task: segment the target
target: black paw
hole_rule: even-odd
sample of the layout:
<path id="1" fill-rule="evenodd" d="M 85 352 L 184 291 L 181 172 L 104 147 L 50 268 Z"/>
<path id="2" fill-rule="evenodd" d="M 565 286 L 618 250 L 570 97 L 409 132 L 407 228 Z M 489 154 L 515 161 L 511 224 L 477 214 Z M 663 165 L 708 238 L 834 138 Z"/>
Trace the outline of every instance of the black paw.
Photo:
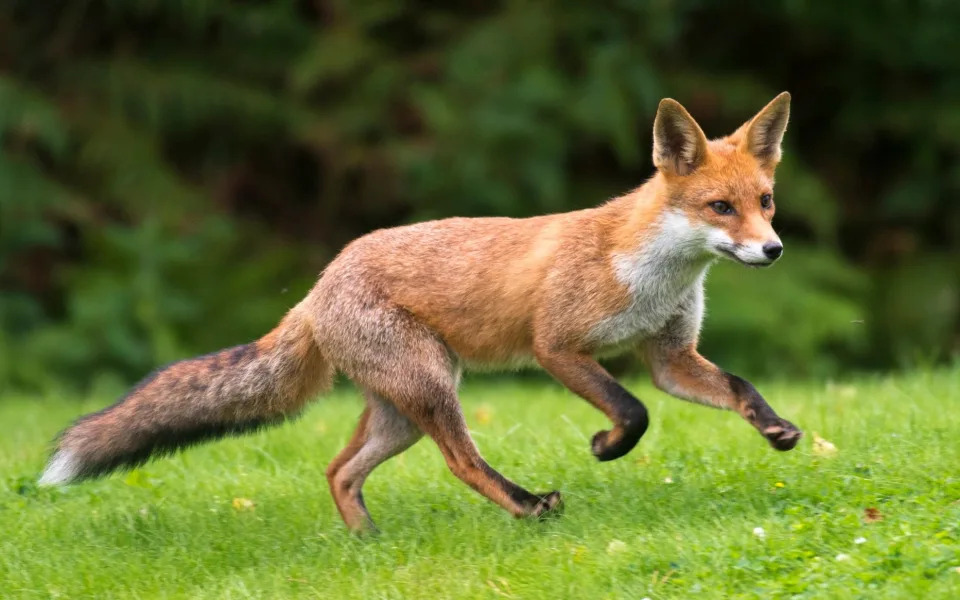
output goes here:
<path id="1" fill-rule="evenodd" d="M 557 516 L 563 512 L 563 503 L 561 495 L 557 490 L 552 492 L 541 494 L 534 494 L 540 499 L 532 510 L 531 515 L 537 518 L 544 518 L 550 516 Z"/>
<path id="2" fill-rule="evenodd" d="M 627 408 L 621 411 L 621 415 L 616 419 L 614 428 L 606 431 L 601 431 L 594 435 L 591 441 L 591 451 L 599 461 L 609 461 L 622 457 L 635 447 L 647 430 L 649 423 L 649 417 L 645 406 L 634 398 Z"/>
<path id="3" fill-rule="evenodd" d="M 591 441 L 591 451 L 596 458 L 601 462 L 610 461 L 621 457 L 627 454 L 636 445 L 643 433 L 642 431 L 636 432 L 624 432 L 618 428 L 608 431 L 601 431 L 595 434 Z"/>
<path id="4" fill-rule="evenodd" d="M 616 458 L 616 456 L 611 456 L 611 444 L 608 442 L 611 431 L 599 431 L 591 438 L 591 452 L 599 461 L 607 461 Z"/>
<path id="5" fill-rule="evenodd" d="M 793 449 L 803 436 L 803 432 L 791 423 L 785 420 L 781 419 L 779 421 L 762 429 L 762 433 L 772 447 L 780 451 L 787 451 Z"/>

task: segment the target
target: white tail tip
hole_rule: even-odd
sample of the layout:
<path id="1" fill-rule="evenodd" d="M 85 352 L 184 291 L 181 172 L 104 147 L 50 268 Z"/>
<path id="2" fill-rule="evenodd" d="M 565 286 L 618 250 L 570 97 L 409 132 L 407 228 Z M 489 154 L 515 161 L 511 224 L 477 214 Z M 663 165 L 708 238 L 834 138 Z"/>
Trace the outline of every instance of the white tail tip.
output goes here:
<path id="1" fill-rule="evenodd" d="M 38 482 L 42 486 L 48 486 L 63 485 L 69 483 L 75 479 L 79 471 L 77 462 L 73 453 L 65 450 L 58 450 L 53 456 Z"/>

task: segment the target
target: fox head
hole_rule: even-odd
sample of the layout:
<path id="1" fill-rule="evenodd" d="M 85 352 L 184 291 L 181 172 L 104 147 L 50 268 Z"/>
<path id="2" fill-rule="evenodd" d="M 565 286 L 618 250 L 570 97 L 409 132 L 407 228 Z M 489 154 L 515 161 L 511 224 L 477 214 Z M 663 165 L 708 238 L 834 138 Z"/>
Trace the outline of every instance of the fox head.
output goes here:
<path id="1" fill-rule="evenodd" d="M 665 186 L 667 203 L 682 225 L 693 229 L 694 236 L 684 236 L 704 246 L 701 250 L 751 266 L 768 266 L 781 256 L 784 247 L 771 224 L 775 211 L 773 195 L 774 171 L 781 158 L 781 143 L 789 118 L 790 94 L 784 91 L 731 135 L 710 141 L 689 113 L 675 100 L 665 99 L 660 102 L 654 125 L 653 159 Z"/>

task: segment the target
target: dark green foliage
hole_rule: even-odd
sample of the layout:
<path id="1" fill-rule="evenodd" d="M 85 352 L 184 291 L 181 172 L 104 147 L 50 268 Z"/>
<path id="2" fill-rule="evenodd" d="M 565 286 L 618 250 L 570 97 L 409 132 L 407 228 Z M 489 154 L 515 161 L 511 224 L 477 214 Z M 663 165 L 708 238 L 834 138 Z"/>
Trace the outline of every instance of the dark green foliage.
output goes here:
<path id="1" fill-rule="evenodd" d="M 866 354 L 868 334 L 864 306 L 867 295 L 867 277 L 828 251 L 799 246 L 795 243 L 790 248 L 782 263 L 771 269 L 745 269 L 739 265 L 724 263 L 714 268 L 708 281 L 707 323 L 701 343 L 701 351 L 707 356 L 724 356 L 724 368 L 745 373 L 826 374 Z"/>
<path id="2" fill-rule="evenodd" d="M 591 206 L 641 183 L 651 173 L 649 129 L 657 102 L 663 95 L 679 98 L 712 136 L 729 132 L 783 88 L 794 93 L 794 110 L 778 190 L 778 223 L 787 241 L 787 259 L 774 271 L 748 275 L 725 267 L 715 275 L 704 345 L 718 360 L 756 370 L 827 373 L 843 366 L 888 366 L 899 360 L 936 360 L 958 349 L 960 300 L 960 108 L 960 4 L 856 0 L 843 4 L 760 0 L 737 4 L 684 0 L 667 2 L 430 4 L 416 2 L 103 0 L 75 1 L 53 10 L 48 2 L 9 0 L 0 15 L 0 385 L 37 387 L 51 380 L 83 384 L 106 372 L 133 380 L 160 362 L 251 339 L 264 332 L 297 300 L 323 265 L 346 241 L 376 227 L 450 215 L 526 215 Z"/>

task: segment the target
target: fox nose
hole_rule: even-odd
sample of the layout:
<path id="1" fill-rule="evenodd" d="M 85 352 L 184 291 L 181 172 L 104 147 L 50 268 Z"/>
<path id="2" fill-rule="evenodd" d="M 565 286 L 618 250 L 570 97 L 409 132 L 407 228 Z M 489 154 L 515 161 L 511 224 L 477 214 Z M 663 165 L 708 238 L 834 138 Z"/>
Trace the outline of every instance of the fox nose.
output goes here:
<path id="1" fill-rule="evenodd" d="M 766 242 L 762 247 L 763 252 L 765 256 L 771 260 L 775 260 L 780 257 L 783 251 L 783 245 L 779 242 Z"/>

